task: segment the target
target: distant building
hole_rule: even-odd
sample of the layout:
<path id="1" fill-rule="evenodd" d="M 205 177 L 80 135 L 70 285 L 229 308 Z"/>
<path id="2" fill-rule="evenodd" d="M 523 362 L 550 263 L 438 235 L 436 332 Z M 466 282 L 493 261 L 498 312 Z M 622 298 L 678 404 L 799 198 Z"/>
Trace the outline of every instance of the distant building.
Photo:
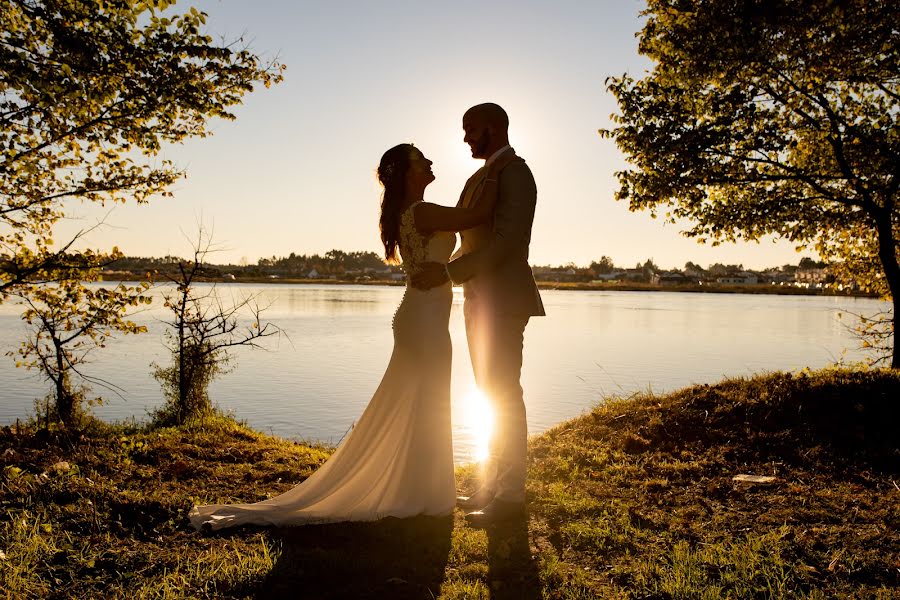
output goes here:
<path id="1" fill-rule="evenodd" d="M 755 285 L 759 283 L 759 277 L 757 274 L 749 272 L 742 272 L 735 275 L 720 277 L 716 278 L 717 283 L 725 285 Z"/>
<path id="2" fill-rule="evenodd" d="M 320 275 L 317 270 L 313 267 L 306 275 L 307 278 L 312 279 L 316 279 L 320 277 Z"/>
<path id="3" fill-rule="evenodd" d="M 793 273 L 786 272 L 779 269 L 770 269 L 763 273 L 766 282 L 775 285 L 787 285 L 795 283 L 795 277 Z"/>
<path id="4" fill-rule="evenodd" d="M 666 272 L 655 273 L 650 277 L 650 282 L 655 285 L 674 285 L 690 283 L 693 282 L 682 273 L 677 271 L 670 271 Z"/>
<path id="5" fill-rule="evenodd" d="M 798 269 L 794 276 L 796 284 L 805 287 L 819 287 L 824 284 L 827 283 L 829 275 L 826 268 L 811 268 L 807 269 Z"/>
<path id="6" fill-rule="evenodd" d="M 699 281 L 706 277 L 706 272 L 700 269 L 690 268 L 685 268 L 683 272 L 686 277 Z"/>
<path id="7" fill-rule="evenodd" d="M 577 270 L 572 267 L 552 267 L 548 268 L 542 267 L 536 267 L 531 270 L 536 279 L 546 281 L 550 281 L 565 282 L 583 280 L 587 281 L 592 278 L 588 269 L 583 269 Z"/>
<path id="8" fill-rule="evenodd" d="M 600 273 L 594 275 L 594 281 L 614 281 L 620 279 L 624 277 L 624 273 L 620 271 L 609 273 Z"/>

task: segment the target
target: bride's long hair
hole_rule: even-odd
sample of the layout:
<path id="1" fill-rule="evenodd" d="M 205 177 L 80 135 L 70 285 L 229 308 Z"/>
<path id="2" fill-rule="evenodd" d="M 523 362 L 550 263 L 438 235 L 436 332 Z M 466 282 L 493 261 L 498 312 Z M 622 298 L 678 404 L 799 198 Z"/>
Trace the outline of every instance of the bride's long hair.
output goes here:
<path id="1" fill-rule="evenodd" d="M 381 202 L 380 227 L 381 239 L 385 249 L 385 258 L 388 263 L 395 264 L 400 262 L 397 251 L 400 225 L 399 220 L 406 193 L 406 176 L 411 163 L 411 155 L 415 148 L 412 144 L 403 143 L 391 148 L 384 153 L 377 169 L 377 177 L 384 189 Z"/>

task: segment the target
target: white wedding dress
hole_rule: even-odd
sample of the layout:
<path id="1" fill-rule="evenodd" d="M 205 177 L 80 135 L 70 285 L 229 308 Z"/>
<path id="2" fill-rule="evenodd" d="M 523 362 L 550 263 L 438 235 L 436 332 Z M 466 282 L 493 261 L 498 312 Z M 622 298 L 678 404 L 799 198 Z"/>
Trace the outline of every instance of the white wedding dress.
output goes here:
<path id="1" fill-rule="evenodd" d="M 253 504 L 210 505 L 196 506 L 188 514 L 194 528 L 215 530 L 247 524 L 284 526 L 351 521 L 371 521 L 390 516 L 448 515 L 456 504 L 451 431 L 450 398 L 451 345 L 448 326 L 452 297 L 451 283 L 423 292 L 407 284 L 406 291 L 393 319 L 394 348 L 383 379 L 361 417 L 331 457 L 307 479 L 281 495 Z M 424 261 L 446 263 L 455 247 L 456 234 L 439 232 L 425 238 L 414 229 L 412 205 L 401 216 L 399 250 L 408 276 Z"/>

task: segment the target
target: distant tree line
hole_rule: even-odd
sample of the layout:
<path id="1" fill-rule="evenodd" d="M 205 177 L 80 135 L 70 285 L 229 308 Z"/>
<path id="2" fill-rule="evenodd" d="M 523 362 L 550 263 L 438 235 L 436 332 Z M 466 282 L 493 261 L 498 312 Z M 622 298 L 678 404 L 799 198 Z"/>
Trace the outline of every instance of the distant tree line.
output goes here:
<path id="1" fill-rule="evenodd" d="M 333 249 L 322 255 L 316 254 L 308 255 L 291 253 L 289 256 L 280 258 L 275 257 L 259 259 L 256 265 L 242 267 L 247 273 L 276 274 L 301 277 L 314 269 L 321 274 L 329 275 L 334 274 L 339 275 L 349 272 L 364 272 L 368 270 L 384 271 L 389 268 L 377 253 L 366 251 L 357 251 L 345 252 L 337 249 Z"/>
<path id="2" fill-rule="evenodd" d="M 353 251 L 349 252 L 333 249 L 323 254 L 299 254 L 293 253 L 285 257 L 271 257 L 261 258 L 254 264 L 231 264 L 203 263 L 201 275 L 213 278 L 220 278 L 228 274 L 239 278 L 243 277 L 252 278 L 273 276 L 300 279 L 314 277 L 346 276 L 355 277 L 382 275 L 400 271 L 395 267 L 389 267 L 377 253 L 366 251 Z M 108 264 L 105 271 L 140 275 L 150 273 L 159 276 L 171 275 L 177 271 L 182 258 L 173 256 L 159 257 L 123 257 Z"/>
<path id="3" fill-rule="evenodd" d="M 824 261 L 819 261 L 804 256 L 797 265 L 788 264 L 756 270 L 745 268 L 743 264 L 734 264 L 712 263 L 705 268 L 694 262 L 688 260 L 682 268 L 663 268 L 656 264 L 652 257 L 643 262 L 638 262 L 632 267 L 618 265 L 608 256 L 602 256 L 599 260 L 595 260 L 585 267 L 571 262 L 564 265 L 551 266 L 547 265 L 533 267 L 536 279 L 541 280 L 590 281 L 596 279 L 607 279 L 618 278 L 632 281 L 647 282 L 653 281 L 655 276 L 663 274 L 680 273 L 696 281 L 713 281 L 719 278 L 743 275 L 750 273 L 758 275 L 760 283 L 777 275 L 793 276 L 798 272 L 817 270 L 828 270 L 829 265 Z"/>
<path id="4" fill-rule="evenodd" d="M 742 264 L 733 264 L 713 263 L 704 268 L 697 263 L 688 260 L 681 271 L 707 275 L 715 277 L 733 275 L 750 270 Z M 767 271 L 778 270 L 785 273 L 794 273 L 799 270 L 820 269 L 825 269 L 829 265 L 824 261 L 817 261 L 808 257 L 803 257 L 797 265 L 787 264 L 777 267 L 767 267 L 760 271 Z M 627 269 L 623 267 L 616 267 L 609 257 L 604 256 L 599 261 L 595 261 L 590 264 L 590 269 L 599 274 L 608 274 Z M 646 272 L 647 276 L 664 271 L 651 258 L 643 263 L 637 263 L 634 268 Z"/>
<path id="5" fill-rule="evenodd" d="M 378 253 L 366 251 L 344 251 L 333 249 L 323 254 L 291 254 L 285 257 L 262 257 L 254 264 L 226 264 L 206 263 L 202 265 L 202 277 L 222 278 L 229 274 L 239 278 L 279 277 L 297 279 L 332 277 L 340 279 L 388 279 L 392 274 L 401 272 L 400 268 L 386 264 Z M 537 278 L 556 280 L 564 273 L 569 280 L 589 281 L 597 277 L 627 272 L 632 280 L 650 281 L 653 275 L 666 272 L 682 272 L 701 278 L 712 278 L 734 276 L 748 271 L 743 264 L 712 263 L 705 268 L 692 261 L 687 261 L 682 269 L 663 269 L 651 258 L 632 267 L 616 265 L 609 256 L 603 256 L 584 267 L 571 262 L 561 265 L 537 265 L 533 267 Z M 158 277 L 175 274 L 182 259 L 174 256 L 159 257 L 124 257 L 109 264 L 106 271 L 141 276 L 148 272 Z M 793 275 L 799 270 L 822 269 L 827 266 L 825 262 L 803 256 L 797 265 L 787 264 L 754 272 L 779 272 Z"/>

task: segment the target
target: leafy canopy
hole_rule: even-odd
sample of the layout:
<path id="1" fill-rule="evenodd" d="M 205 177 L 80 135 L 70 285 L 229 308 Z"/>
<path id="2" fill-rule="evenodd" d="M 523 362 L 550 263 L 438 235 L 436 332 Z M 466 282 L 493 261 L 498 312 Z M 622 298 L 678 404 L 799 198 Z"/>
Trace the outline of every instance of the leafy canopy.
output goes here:
<path id="1" fill-rule="evenodd" d="M 620 113 L 612 116 L 616 127 L 600 131 L 625 151 L 632 168 L 618 173 L 620 185 L 616 198 L 629 201 L 631 210 L 665 211 L 667 220 L 690 223 L 685 235 L 715 243 L 739 239 L 754 240 L 772 234 L 792 241 L 800 248 L 813 243 L 821 256 L 836 264 L 837 275 L 847 283 L 894 298 L 900 297 L 900 267 L 897 260 L 900 223 L 897 194 L 900 183 L 900 34 L 900 14 L 894 1 L 870 0 L 648 0 L 639 49 L 656 63 L 651 72 L 639 80 L 626 75 L 606 80 L 618 101 Z"/>
<path id="2" fill-rule="evenodd" d="M 141 203 L 164 190 L 182 174 L 171 162 L 153 160 L 164 144 L 208 135 L 207 122 L 210 117 L 235 118 L 230 111 L 257 82 L 267 86 L 281 80 L 283 64 L 264 64 L 244 46 L 214 44 L 212 38 L 200 31 L 207 15 L 193 8 L 184 14 L 168 16 L 169 1 L 97 0 L 0 0 L 0 293 L 26 282 L 60 279 L 68 270 L 83 267 L 84 258 L 69 242 L 56 249 L 52 234 L 53 226 L 66 214 L 64 202 L 78 199 L 103 203 L 133 199 Z"/>
<path id="3" fill-rule="evenodd" d="M 622 112 L 613 117 L 618 127 L 600 132 L 615 139 L 635 168 L 618 173 L 621 185 L 617 198 L 629 200 L 632 209 L 669 209 L 668 218 L 693 221 L 687 235 L 709 240 L 757 239 L 772 232 L 799 243 L 817 239 L 827 244 L 857 224 L 872 227 L 870 213 L 891 209 L 896 226 L 896 196 L 900 163 L 898 40 L 900 13 L 892 2 L 860 1 L 840 2 L 804 1 L 700 1 L 649 0 L 639 50 L 657 63 L 650 75 L 637 81 L 627 75 L 607 80 Z"/>

